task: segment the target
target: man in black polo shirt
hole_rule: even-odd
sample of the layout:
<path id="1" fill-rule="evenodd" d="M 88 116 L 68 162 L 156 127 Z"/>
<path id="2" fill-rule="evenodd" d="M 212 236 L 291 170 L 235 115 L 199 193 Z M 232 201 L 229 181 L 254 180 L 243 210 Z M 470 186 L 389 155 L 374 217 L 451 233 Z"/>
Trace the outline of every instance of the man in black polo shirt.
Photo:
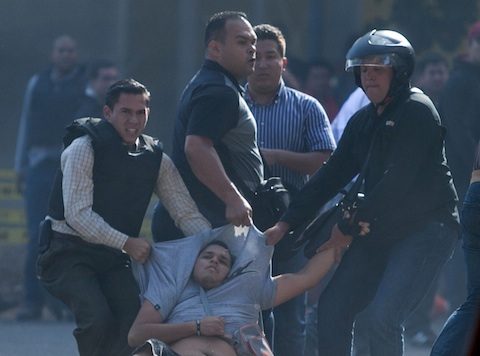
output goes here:
<path id="1" fill-rule="evenodd" d="M 172 158 L 193 198 L 204 216 L 216 227 L 229 223 L 236 225 L 250 225 L 252 221 L 252 209 L 232 180 L 241 179 L 253 191 L 263 178 L 263 167 L 261 157 L 256 142 L 256 123 L 243 97 L 243 89 L 239 83 L 247 77 L 254 69 L 256 36 L 244 13 L 236 12 L 222 12 L 212 16 L 206 27 L 205 36 L 205 62 L 184 91 L 178 108 L 174 131 Z M 183 236 L 173 225 L 164 208 L 159 204 L 155 209 L 152 228 L 154 239 L 158 241 L 174 239 Z"/>

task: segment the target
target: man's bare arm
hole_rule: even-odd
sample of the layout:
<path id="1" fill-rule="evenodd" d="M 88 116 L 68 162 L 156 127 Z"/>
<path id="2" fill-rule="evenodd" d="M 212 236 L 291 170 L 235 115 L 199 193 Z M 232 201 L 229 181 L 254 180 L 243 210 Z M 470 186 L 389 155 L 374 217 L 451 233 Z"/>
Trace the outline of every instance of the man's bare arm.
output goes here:
<path id="1" fill-rule="evenodd" d="M 134 347 L 139 345 L 151 338 L 159 339 L 167 344 L 171 344 L 179 340 L 192 336 L 198 335 L 197 328 L 197 321 L 193 320 L 189 322 L 166 324 L 160 314 L 149 300 L 145 300 L 128 334 L 128 342 L 130 346 Z M 223 336 L 225 323 L 221 317 L 210 316 L 199 320 L 200 326 L 200 335 L 205 336 Z"/>
<path id="2" fill-rule="evenodd" d="M 294 152 L 285 150 L 261 148 L 261 151 L 268 165 L 279 164 L 289 169 L 305 175 L 313 175 L 331 155 L 332 151 L 328 150 L 311 152 Z"/>
<path id="3" fill-rule="evenodd" d="M 276 306 L 289 300 L 292 298 L 313 287 L 325 276 L 335 263 L 334 249 L 327 249 L 327 250 L 320 252 L 313 256 L 302 270 L 296 273 L 290 273 L 277 276 L 274 277 L 277 283 L 277 291 L 273 306 Z"/>
<path id="4" fill-rule="evenodd" d="M 237 226 L 244 225 L 251 226 L 251 217 L 252 211 L 251 207 L 228 177 L 211 140 L 206 137 L 194 135 L 188 135 L 185 144 L 185 154 L 192 170 L 196 177 L 211 190 L 220 199 L 226 204 L 226 217 L 227 221 Z"/>

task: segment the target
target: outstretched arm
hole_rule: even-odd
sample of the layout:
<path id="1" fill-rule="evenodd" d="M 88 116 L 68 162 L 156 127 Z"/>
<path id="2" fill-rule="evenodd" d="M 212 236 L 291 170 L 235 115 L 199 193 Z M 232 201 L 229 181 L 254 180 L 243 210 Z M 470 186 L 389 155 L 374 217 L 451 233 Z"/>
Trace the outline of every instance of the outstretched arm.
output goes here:
<path id="1" fill-rule="evenodd" d="M 134 347 L 139 345 L 150 338 L 156 338 L 168 344 L 171 344 L 177 341 L 191 336 L 198 335 L 197 330 L 197 321 L 193 320 L 189 322 L 166 324 L 160 314 L 149 300 L 145 300 L 128 334 L 128 342 L 130 346 Z M 210 316 L 199 320 L 200 324 L 200 335 L 205 336 L 220 336 L 224 335 L 224 320 L 219 317 Z"/>
<path id="2" fill-rule="evenodd" d="M 277 276 L 274 277 L 277 283 L 277 291 L 273 306 L 276 306 L 289 300 L 309 289 L 315 286 L 327 273 L 335 263 L 335 250 L 332 248 L 320 252 L 313 256 L 302 270 L 296 273 L 290 273 Z"/>

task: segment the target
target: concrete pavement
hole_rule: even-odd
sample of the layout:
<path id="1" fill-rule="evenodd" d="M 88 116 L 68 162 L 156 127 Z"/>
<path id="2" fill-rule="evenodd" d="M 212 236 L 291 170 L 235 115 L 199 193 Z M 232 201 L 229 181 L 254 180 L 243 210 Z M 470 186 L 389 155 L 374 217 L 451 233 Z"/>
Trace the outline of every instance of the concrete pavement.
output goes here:
<path id="1" fill-rule="evenodd" d="M 0 321 L 0 356 L 27 356 L 31 355 L 42 356 L 78 356 L 76 345 L 72 332 L 74 328 L 74 322 L 39 321 L 19 323 L 12 321 Z"/>
<path id="2" fill-rule="evenodd" d="M 55 321 L 51 315 L 44 315 L 44 320 L 40 321 L 24 322 L 17 322 L 14 320 L 15 308 L 0 314 L 0 356 L 28 356 L 32 355 L 39 356 L 78 356 L 75 340 L 72 334 L 75 324 L 72 322 L 61 322 Z M 406 349 L 405 356 L 428 356 L 431 351 L 427 348 L 420 348 L 407 344 Z"/>

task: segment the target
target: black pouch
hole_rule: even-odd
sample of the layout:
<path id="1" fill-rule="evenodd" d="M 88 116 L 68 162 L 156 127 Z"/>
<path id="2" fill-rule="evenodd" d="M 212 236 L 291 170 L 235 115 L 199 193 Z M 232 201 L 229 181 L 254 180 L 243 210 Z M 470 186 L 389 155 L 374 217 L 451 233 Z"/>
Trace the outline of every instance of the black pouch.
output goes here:
<path id="1" fill-rule="evenodd" d="M 40 255 L 42 253 L 43 253 L 48 250 L 52 236 L 51 220 L 47 219 L 45 219 L 40 223 L 39 236 L 39 243 L 38 247 Z"/>
<path id="2" fill-rule="evenodd" d="M 263 231 L 273 226 L 286 211 L 290 202 L 290 195 L 288 191 L 284 186 L 280 177 L 271 177 L 259 184 L 251 199 L 249 199 L 253 209 L 253 220 L 255 225 L 259 230 Z"/>
<path id="3" fill-rule="evenodd" d="M 264 231 L 269 228 L 275 225 L 285 212 L 287 211 L 291 198 L 290 192 L 284 185 L 280 177 L 270 177 L 258 186 L 253 196 L 249 201 L 253 210 L 253 221 L 255 225 L 260 231 Z M 273 258 L 277 261 L 285 261 L 294 256 L 297 251 L 294 247 L 298 235 L 290 233 L 284 236 L 275 246 Z"/>

